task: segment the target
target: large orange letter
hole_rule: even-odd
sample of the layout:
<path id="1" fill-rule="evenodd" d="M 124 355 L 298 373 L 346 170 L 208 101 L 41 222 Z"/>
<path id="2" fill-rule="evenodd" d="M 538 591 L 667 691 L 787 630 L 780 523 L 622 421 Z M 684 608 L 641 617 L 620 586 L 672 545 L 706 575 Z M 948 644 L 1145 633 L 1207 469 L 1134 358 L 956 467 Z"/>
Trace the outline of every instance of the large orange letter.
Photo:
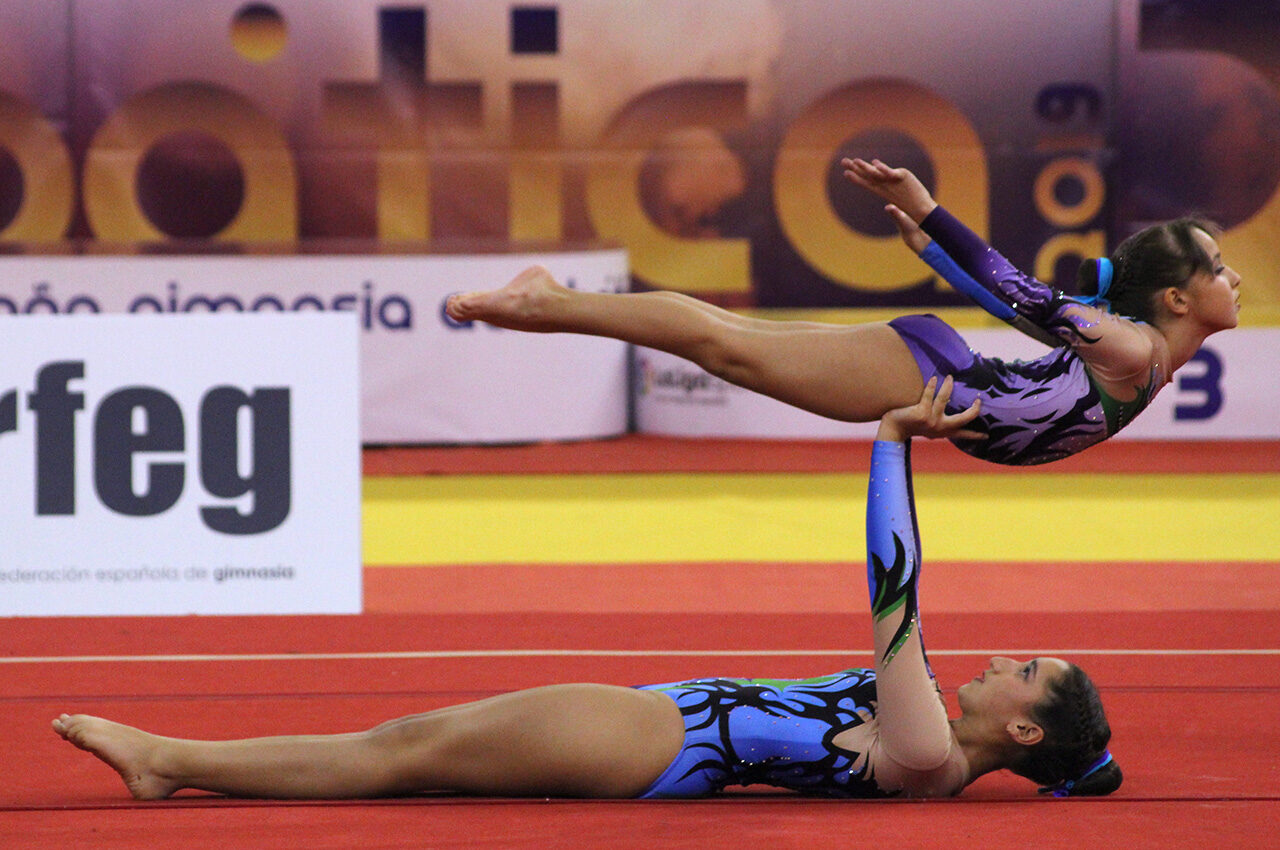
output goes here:
<path id="1" fill-rule="evenodd" d="M 845 141 L 863 132 L 891 129 L 914 138 L 929 155 L 935 168 L 937 200 L 980 235 L 986 235 L 988 224 L 988 173 L 980 139 L 962 114 L 950 103 L 917 84 L 891 79 L 864 80 L 832 92 L 809 106 L 791 126 L 780 148 L 774 175 L 775 202 L 781 227 L 798 253 L 815 269 L 836 283 L 855 289 L 886 291 L 916 286 L 925 277 L 917 260 L 900 246 L 898 236 L 867 236 L 850 229 L 836 213 L 827 194 L 828 176 L 833 157 Z"/>
<path id="2" fill-rule="evenodd" d="M 210 84 L 187 82 L 161 85 L 130 98 L 95 134 L 86 158 L 83 177 L 85 211 L 94 234 L 103 241 L 128 243 L 166 239 L 165 234 L 152 224 L 137 201 L 134 187 L 139 166 L 151 146 L 167 136 L 186 131 L 197 131 L 215 137 L 230 149 L 243 171 L 245 190 L 239 213 L 215 238 L 226 241 L 287 242 L 297 239 L 297 198 L 295 162 L 281 129 L 242 95 Z"/>
<path id="3" fill-rule="evenodd" d="M 23 195 L 21 204 L 13 220 L 0 233 L 0 240 L 8 242 L 55 242 L 65 238 L 73 213 L 75 198 L 75 185 L 72 161 L 64 141 L 54 126 L 31 105 L 5 93 L 0 93 L 0 146 L 9 151 L 19 166 L 23 180 Z"/>
<path id="4" fill-rule="evenodd" d="M 593 227 L 600 237 L 621 242 L 628 251 L 632 272 L 651 286 L 688 291 L 749 292 L 751 283 L 748 240 L 740 239 L 691 238 L 672 235 L 655 224 L 646 213 L 640 197 L 640 174 L 647 158 L 662 137 L 681 128 L 704 127 L 719 131 L 745 124 L 746 83 L 738 82 L 699 82 L 680 83 L 651 91 L 630 102 L 614 119 L 602 140 L 602 151 L 589 165 L 586 200 Z"/>

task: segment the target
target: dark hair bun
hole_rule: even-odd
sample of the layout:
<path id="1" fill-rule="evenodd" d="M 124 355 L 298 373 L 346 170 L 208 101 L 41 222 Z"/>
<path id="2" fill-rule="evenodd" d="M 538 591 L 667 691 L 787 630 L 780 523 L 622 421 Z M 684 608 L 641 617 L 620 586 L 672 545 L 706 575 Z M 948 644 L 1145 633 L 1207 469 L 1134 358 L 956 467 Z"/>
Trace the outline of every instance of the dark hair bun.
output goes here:
<path id="1" fill-rule="evenodd" d="M 1119 788 L 1123 781 L 1123 774 L 1118 764 L 1113 757 L 1109 762 L 1085 778 L 1053 786 L 1042 787 L 1038 789 L 1040 794 L 1053 794 L 1057 796 L 1103 796 L 1111 794 Z"/>
<path id="2" fill-rule="evenodd" d="M 1123 780 L 1123 774 L 1119 766 L 1114 759 L 1092 774 L 1076 784 L 1071 793 L 1072 796 L 1102 796 L 1110 794 L 1117 790 L 1121 785 Z"/>
<path id="3" fill-rule="evenodd" d="M 1099 289 L 1099 259 L 1091 258 L 1083 261 L 1077 270 L 1077 278 L 1078 294 L 1085 296 L 1092 296 L 1097 294 Z"/>

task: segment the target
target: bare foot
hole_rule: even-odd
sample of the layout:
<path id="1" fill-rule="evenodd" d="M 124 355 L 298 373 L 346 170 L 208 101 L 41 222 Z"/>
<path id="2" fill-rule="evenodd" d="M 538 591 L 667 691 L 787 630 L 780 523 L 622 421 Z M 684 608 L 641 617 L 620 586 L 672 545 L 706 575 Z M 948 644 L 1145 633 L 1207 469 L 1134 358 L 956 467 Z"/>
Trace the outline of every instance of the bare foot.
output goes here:
<path id="1" fill-rule="evenodd" d="M 168 798 L 180 787 L 177 783 L 165 779 L 152 769 L 156 749 L 161 739 L 141 730 L 88 715 L 63 715 L 53 721 L 53 728 L 61 737 L 74 745 L 95 755 L 118 772 L 134 798 L 141 800 L 155 800 Z"/>
<path id="2" fill-rule="evenodd" d="M 496 326 L 523 331 L 556 331 L 551 315 L 557 303 L 567 297 L 571 291 L 557 282 L 546 269 L 540 266 L 532 266 L 519 274 L 505 286 L 495 290 L 463 293 L 451 296 L 446 303 L 446 313 L 456 321 L 483 321 Z"/>

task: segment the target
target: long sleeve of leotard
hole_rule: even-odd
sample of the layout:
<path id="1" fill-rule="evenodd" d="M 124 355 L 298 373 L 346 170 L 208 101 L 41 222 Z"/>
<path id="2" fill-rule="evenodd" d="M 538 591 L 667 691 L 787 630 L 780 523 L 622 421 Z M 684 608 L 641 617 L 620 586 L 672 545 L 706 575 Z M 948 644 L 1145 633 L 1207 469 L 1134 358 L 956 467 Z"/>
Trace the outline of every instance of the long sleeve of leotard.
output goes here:
<path id="1" fill-rule="evenodd" d="M 1067 345 L 1076 351 L 1099 376 L 1115 380 L 1136 375 L 1144 384 L 1153 354 L 1151 341 L 1132 321 L 1078 301 L 1021 271 L 940 205 L 925 217 L 919 226 L 934 240 L 920 256 L 954 287 L 968 295 L 989 312 L 1031 336 L 1050 345 Z"/>
<path id="2" fill-rule="evenodd" d="M 936 241 L 930 241 L 918 256 L 954 288 L 967 296 L 993 316 L 1007 321 L 1017 315 L 1016 311 L 1007 303 L 979 284 L 954 261 L 941 247 Z"/>
<path id="3" fill-rule="evenodd" d="M 873 620 L 880 742 L 886 755 L 909 770 L 928 771 L 938 767 L 949 757 L 953 741 L 944 705 L 924 652 L 917 602 L 917 586 L 920 569 L 920 548 L 914 508 L 908 443 L 877 441 L 873 445 L 867 504 L 867 576 Z"/>
<path id="4" fill-rule="evenodd" d="M 989 313 L 1044 344 L 1053 347 L 1063 346 L 1067 344 L 1021 315 L 1011 306 L 978 283 L 972 276 L 967 273 L 934 241 L 930 241 L 918 256 L 954 288 L 964 294 Z"/>
<path id="5" fill-rule="evenodd" d="M 920 226 L 934 240 L 934 244 L 970 278 L 973 285 L 967 290 L 971 295 L 975 286 L 991 298 L 1039 326 L 1058 333 L 1062 309 L 1069 304 L 1080 306 L 1055 289 L 1021 272 L 977 235 L 939 205 L 925 217 Z M 991 309 L 982 299 L 977 299 L 982 306 Z M 1001 318 L 1009 317 L 1006 310 L 1004 315 L 994 313 Z"/>

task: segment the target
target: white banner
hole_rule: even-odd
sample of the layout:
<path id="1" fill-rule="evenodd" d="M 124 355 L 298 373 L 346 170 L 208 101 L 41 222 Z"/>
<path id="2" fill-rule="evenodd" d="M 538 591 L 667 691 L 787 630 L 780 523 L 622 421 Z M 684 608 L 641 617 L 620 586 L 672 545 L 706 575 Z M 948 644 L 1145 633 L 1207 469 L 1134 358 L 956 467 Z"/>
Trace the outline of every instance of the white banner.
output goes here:
<path id="1" fill-rule="evenodd" d="M 1280 372 L 1280 328 L 1242 328 L 1215 334 L 1158 395 L 1147 410 L 1117 435 L 1116 439 L 1280 439 L 1280 384 L 1274 379 Z M 677 436 L 812 439 L 873 439 L 876 423 L 841 423 L 809 413 L 721 381 L 686 360 L 649 349 L 636 350 L 637 429 L 643 433 Z M 1046 347 L 1011 329 L 962 329 L 962 335 L 977 352 L 1009 359 L 1039 357 Z"/>
<path id="2" fill-rule="evenodd" d="M 350 313 L 219 316 L 29 316 L 0 320 L 0 550 L 0 615 L 135 615 L 357 613 L 361 610 L 360 465 L 358 434 L 358 332 Z"/>
<path id="3" fill-rule="evenodd" d="M 361 329 L 361 440 L 365 443 L 500 443 L 597 438 L 621 435 L 628 429 L 627 347 L 622 343 L 593 336 L 519 334 L 480 324 L 461 326 L 443 315 L 444 300 L 455 291 L 500 287 L 530 264 L 542 264 L 567 285 L 589 291 L 622 291 L 628 286 L 626 253 L 617 249 L 538 254 L 391 256 L 14 256 L 0 258 L 0 315 L 99 312 L 133 314 L 343 312 L 354 313 Z"/>

